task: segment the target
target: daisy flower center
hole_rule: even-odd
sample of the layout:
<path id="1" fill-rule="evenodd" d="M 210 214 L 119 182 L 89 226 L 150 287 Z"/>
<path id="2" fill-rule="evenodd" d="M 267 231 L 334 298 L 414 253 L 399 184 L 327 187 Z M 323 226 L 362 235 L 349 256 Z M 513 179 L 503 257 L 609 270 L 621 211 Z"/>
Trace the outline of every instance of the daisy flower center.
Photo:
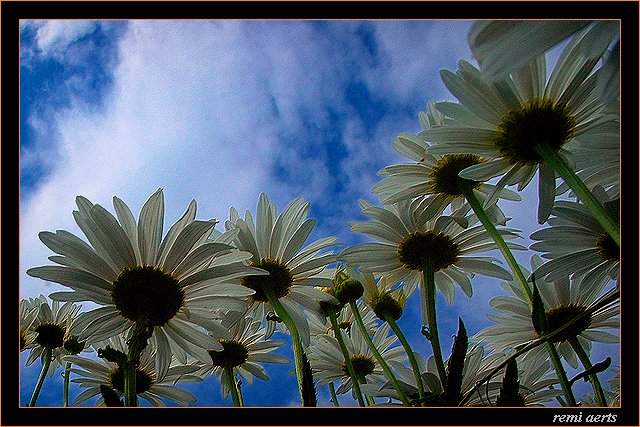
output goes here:
<path id="1" fill-rule="evenodd" d="M 49 347 L 53 349 L 63 346 L 65 334 L 66 332 L 65 328 L 57 324 L 51 323 L 43 323 L 39 325 L 33 330 L 37 333 L 36 341 L 40 346 L 45 347 Z"/>
<path id="2" fill-rule="evenodd" d="M 334 285 L 334 288 L 329 290 L 328 294 L 329 293 L 335 297 L 342 304 L 347 304 L 352 301 L 356 301 L 363 295 L 364 291 L 363 285 L 358 281 L 353 279 L 349 279 Z"/>
<path id="3" fill-rule="evenodd" d="M 606 261 L 614 260 L 615 261 L 619 261 L 620 257 L 620 251 L 618 246 L 612 238 L 607 234 L 603 234 L 597 239 L 596 244 L 597 251 L 601 258 Z"/>
<path id="4" fill-rule="evenodd" d="M 249 297 L 255 301 L 266 302 L 269 301 L 264 291 L 269 288 L 278 299 L 287 295 L 293 283 L 293 275 L 286 265 L 277 260 L 267 259 L 263 259 L 256 263 L 252 263 L 252 266 L 263 269 L 269 272 L 269 275 L 257 276 L 247 276 L 241 279 L 241 284 L 257 292 Z"/>
<path id="5" fill-rule="evenodd" d="M 184 305 L 185 299 L 184 290 L 180 287 L 177 279 L 155 267 L 149 266 L 135 266 L 124 270 L 113 283 L 111 294 L 112 300 L 122 316 L 134 322 L 141 322 L 150 326 L 160 326 L 165 324 L 174 317 L 180 308 Z"/>
<path id="6" fill-rule="evenodd" d="M 363 378 L 367 375 L 373 373 L 375 366 L 375 362 L 371 356 L 359 354 L 361 355 L 357 355 L 351 356 L 351 361 L 356 377 Z M 344 374 L 348 376 L 349 374 L 348 370 L 345 363 L 343 363 L 341 369 Z"/>
<path id="7" fill-rule="evenodd" d="M 141 394 L 149 390 L 154 383 L 154 379 L 152 375 L 144 370 L 136 367 L 136 394 Z M 108 374 L 109 383 L 110 387 L 124 394 L 124 371 L 119 367 L 117 367 Z"/>
<path id="8" fill-rule="evenodd" d="M 402 316 L 403 308 L 399 302 L 395 300 L 391 294 L 387 291 L 379 294 L 371 300 L 370 304 L 374 312 L 380 320 L 386 321 L 385 314 L 388 314 L 393 320 L 397 320 Z"/>
<path id="9" fill-rule="evenodd" d="M 548 327 L 548 331 L 553 331 L 559 328 L 583 313 L 587 310 L 586 307 L 573 304 L 566 304 L 547 310 L 546 312 Z M 580 320 L 553 337 L 550 341 L 553 342 L 563 342 L 576 337 L 590 326 L 591 320 L 591 315 L 584 317 Z"/>
<path id="10" fill-rule="evenodd" d="M 240 342 L 233 340 L 218 340 L 223 347 L 223 350 L 218 351 L 210 350 L 208 352 L 212 360 L 213 365 L 221 367 L 225 367 L 229 363 L 233 368 L 241 365 L 247 361 L 249 353 L 247 348 Z"/>
<path id="11" fill-rule="evenodd" d="M 67 336 L 64 342 L 64 349 L 70 354 L 78 354 L 84 349 L 85 343 L 79 341 L 77 336 L 73 335 L 71 336 Z"/>
<path id="12" fill-rule="evenodd" d="M 445 155 L 433 166 L 429 174 L 429 184 L 431 191 L 435 194 L 440 194 L 446 196 L 458 197 L 464 195 L 460 189 L 462 185 L 470 185 L 475 188 L 481 187 L 482 183 L 471 180 L 463 179 L 458 176 L 459 172 L 468 167 L 479 164 L 485 160 L 478 156 L 470 154 L 457 154 L 455 155 Z"/>
<path id="13" fill-rule="evenodd" d="M 550 99 L 533 98 L 521 106 L 506 113 L 497 129 L 498 134 L 493 142 L 502 155 L 512 164 L 525 164 L 532 165 L 540 163 L 542 160 L 533 147 L 539 144 L 543 144 L 556 151 L 572 138 L 576 127 L 576 121 L 564 103 L 557 103 Z"/>
<path id="14" fill-rule="evenodd" d="M 411 270 L 424 270 L 429 263 L 432 263 L 435 271 L 441 270 L 456 262 L 460 251 L 458 246 L 450 237 L 443 233 L 438 233 L 430 230 L 426 232 L 416 232 L 403 239 L 398 248 L 398 260 L 407 268 Z"/>

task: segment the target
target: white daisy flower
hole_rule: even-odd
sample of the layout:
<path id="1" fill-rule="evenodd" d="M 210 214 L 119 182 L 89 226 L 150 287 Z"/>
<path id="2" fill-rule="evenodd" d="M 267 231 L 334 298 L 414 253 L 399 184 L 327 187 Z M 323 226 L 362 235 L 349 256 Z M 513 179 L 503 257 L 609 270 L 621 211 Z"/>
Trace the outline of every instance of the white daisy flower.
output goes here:
<path id="1" fill-rule="evenodd" d="M 337 339 L 333 336 L 325 334 L 314 337 L 313 341 L 308 350 L 308 356 L 314 375 L 320 385 L 326 385 L 335 381 L 341 381 L 340 387 L 335 391 L 339 394 L 343 394 L 353 389 L 352 381 L 347 369 L 344 356 Z M 357 325 L 353 325 L 348 333 L 340 332 L 349 353 L 354 370 L 360 384 L 379 383 L 387 380 L 382 367 L 380 366 Z M 396 361 L 402 363 L 407 359 L 402 346 L 392 346 L 397 342 L 397 338 L 394 334 L 389 335 L 390 326 L 385 323 L 378 327 L 373 334 L 372 341 L 374 345 L 386 362 Z"/>
<path id="2" fill-rule="evenodd" d="M 529 247 L 542 253 L 542 258 L 550 260 L 535 270 L 536 279 L 546 277 L 551 281 L 560 279 L 571 274 L 584 276 L 581 281 L 581 288 L 597 294 L 613 279 L 619 278 L 620 266 L 620 249 L 614 241 L 582 203 L 562 200 L 555 203 L 552 211 L 552 215 L 548 220 L 550 227 L 542 229 L 531 234 L 531 239 L 537 241 Z M 619 199 L 611 201 L 607 199 L 605 194 L 601 193 L 601 200 L 613 218 L 619 219 Z"/>
<path id="3" fill-rule="evenodd" d="M 309 344 L 310 335 L 308 321 L 302 309 L 320 318 L 324 316 L 318 301 L 337 303 L 337 299 L 317 288 L 333 286 L 330 275 L 322 273 L 328 265 L 336 260 L 333 252 L 319 253 L 323 250 L 337 243 L 334 237 L 324 238 L 303 246 L 316 224 L 316 219 L 306 219 L 309 212 L 309 203 L 300 198 L 294 200 L 278 215 L 275 203 L 270 202 L 266 194 L 262 193 L 259 198 L 255 223 L 250 212 L 246 211 L 244 219 L 240 218 L 238 213 L 232 206 L 229 219 L 224 225 L 227 230 L 239 230 L 234 242 L 238 249 L 251 253 L 250 265 L 270 272 L 267 276 L 251 276 L 242 279 L 241 284 L 256 292 L 246 297 L 251 304 L 249 310 L 254 313 L 258 319 L 271 319 L 275 311 L 268 298 L 277 298 L 294 322 L 304 346 Z M 267 337 L 271 336 L 275 328 L 275 321 L 267 321 Z"/>
<path id="4" fill-rule="evenodd" d="M 63 355 L 80 353 L 85 347 L 83 342 L 79 342 L 77 338 L 70 333 L 70 326 L 77 317 L 81 308 L 80 306 L 69 302 L 61 305 L 59 301 L 52 301 L 50 306 L 47 299 L 43 294 L 30 301 L 34 309 L 26 317 L 35 316 L 30 322 L 30 328 L 33 333 L 23 349 L 31 351 L 25 363 L 28 367 L 36 360 L 44 356 L 47 348 L 51 349 L 51 362 L 48 369 L 49 376 L 53 376 L 57 368 L 64 365 L 62 359 Z"/>
<path id="5" fill-rule="evenodd" d="M 468 187 L 480 202 L 487 205 L 485 209 L 492 222 L 505 226 L 507 219 L 496 203 L 499 198 L 512 201 L 518 201 L 522 199 L 517 193 L 504 188 L 494 192 L 495 186 L 487 183 L 466 180 L 458 176 L 460 171 L 470 166 L 483 163 L 485 161 L 482 157 L 471 154 L 453 154 L 441 156 L 435 156 L 427 153 L 429 145 L 413 134 L 403 133 L 393 140 L 395 150 L 417 162 L 392 165 L 384 168 L 378 174 L 384 177 L 372 188 L 372 192 L 378 194 L 382 203 L 388 205 L 407 199 L 425 196 L 423 202 L 436 214 L 441 213 L 451 204 L 452 216 L 464 216 L 472 209 L 464 195 L 463 186 Z M 433 103 L 429 102 L 426 114 L 421 114 L 423 127 L 442 126 L 442 115 L 433 108 Z M 492 194 L 493 200 L 487 199 Z"/>
<path id="6" fill-rule="evenodd" d="M 447 119 L 444 126 L 427 128 L 420 133 L 420 137 L 434 144 L 427 151 L 433 155 L 466 153 L 484 157 L 487 161 L 467 168 L 460 172 L 460 177 L 475 181 L 485 181 L 499 176 L 495 190 L 518 184 L 518 190 L 522 190 L 538 171 L 539 190 L 538 221 L 542 224 L 548 217 L 554 202 L 556 173 L 550 164 L 543 161 L 542 152 L 547 156 L 559 155 L 572 170 L 575 163 L 571 155 L 575 146 L 592 132 L 618 120 L 617 114 L 611 114 L 596 90 L 596 82 L 602 69 L 593 70 L 599 60 L 586 58 L 582 53 L 583 45 L 588 34 L 580 33 L 580 37 L 574 37 L 563 51 L 553 71 L 548 76 L 544 55 L 539 56 L 524 69 L 505 80 L 493 82 L 482 72 L 469 63 L 461 60 L 456 74 L 446 69 L 441 71 L 442 81 L 460 103 L 440 102 L 434 105 Z"/>
<path id="7" fill-rule="evenodd" d="M 472 53 L 486 74 L 496 79 L 503 78 L 525 66 L 536 58 L 561 42 L 581 31 L 587 31 L 588 37 L 583 42 L 583 54 L 588 57 L 597 59 L 615 38 L 619 37 L 619 23 L 615 20 L 603 20 L 599 21 L 585 20 L 480 20 L 475 22 L 468 35 L 468 42 Z"/>
<path id="8" fill-rule="evenodd" d="M 498 325 L 483 329 L 471 339 L 490 350 L 501 351 L 507 349 L 516 349 L 535 340 L 539 337 L 534 327 L 529 300 L 517 282 L 504 282 L 502 287 L 508 292 L 509 296 L 498 296 L 491 299 L 490 304 L 496 312 L 486 316 Z M 552 282 L 536 277 L 536 285 L 544 305 L 549 331 L 555 330 L 588 310 L 602 298 L 602 290 L 592 286 L 584 286 L 580 276 L 574 276 L 571 281 L 566 277 Z M 619 336 L 614 333 L 620 328 L 619 301 L 598 310 L 574 324 L 563 332 L 550 339 L 558 347 L 558 353 L 574 368 L 578 367 L 576 354 L 569 341 L 576 338 L 584 350 L 589 353 L 592 342 L 619 343 Z M 541 353 L 546 358 L 546 350 L 544 346 L 538 346 L 527 352 L 535 354 Z M 535 256 L 531 259 L 534 267 L 542 263 Z M 530 274 L 523 266 L 522 268 L 526 275 Z"/>
<path id="9" fill-rule="evenodd" d="M 37 318 L 38 311 L 40 303 L 40 298 L 28 298 L 26 299 L 21 299 L 19 304 L 20 318 L 20 350 L 21 352 L 30 348 L 35 339 L 37 334 L 33 331 L 32 326 Z"/>
<path id="10" fill-rule="evenodd" d="M 45 245 L 58 254 L 49 258 L 61 265 L 31 268 L 26 272 L 31 276 L 58 283 L 70 288 L 73 292 L 53 292 L 50 298 L 63 301 L 92 301 L 101 307 L 85 313 L 72 325 L 72 332 L 81 339 L 104 340 L 136 327 L 152 332 L 149 344 L 157 349 L 155 366 L 162 378 L 174 354 L 181 363 L 186 363 L 186 353 L 205 361 L 209 358 L 207 349 L 221 348 L 216 338 L 209 336 L 203 328 L 209 329 L 217 338 L 225 338 L 228 332 L 212 319 L 212 309 L 241 310 L 246 307 L 242 299 L 253 292 L 237 284 L 240 277 L 267 273 L 242 264 L 250 255 L 218 242 L 206 242 L 217 221 L 195 220 L 196 204 L 194 199 L 180 219 L 172 225 L 163 239 L 164 207 L 163 191 L 159 188 L 142 207 L 138 223 L 128 207 L 117 197 L 112 198 L 118 219 L 102 207 L 79 195 L 76 200 L 79 210 L 73 212 L 75 220 L 89 241 L 90 245 L 67 231 L 42 232 L 38 235 Z"/>
<path id="11" fill-rule="evenodd" d="M 457 221 L 463 222 L 465 226 L 474 221 L 473 215 L 462 219 L 445 216 L 432 217 L 421 208 L 418 199 L 411 202 L 403 201 L 389 207 L 376 207 L 365 201 L 360 201 L 363 214 L 371 217 L 374 221 L 364 222 L 354 222 L 350 224 L 352 231 L 367 234 L 380 241 L 360 244 L 343 250 L 339 257 L 354 266 L 359 266 L 361 271 L 371 273 L 385 277 L 388 284 L 404 281 L 404 293 L 409 297 L 418 286 L 423 287 L 423 273 L 426 263 L 432 263 L 435 271 L 435 284 L 450 305 L 453 301 L 455 293 L 454 285 L 459 285 L 467 296 L 472 296 L 471 278 L 476 273 L 508 280 L 512 278 L 510 273 L 498 265 L 499 261 L 493 258 L 475 256 L 475 254 L 497 248 L 495 244 L 482 225 L 471 225 L 464 229 Z M 506 240 L 516 237 L 515 230 L 503 228 L 498 230 Z M 525 249 L 521 246 L 508 241 L 509 247 L 513 249 Z M 423 319 L 427 320 L 426 309 L 423 304 Z"/>
<path id="12" fill-rule="evenodd" d="M 260 322 L 236 312 L 229 312 L 221 322 L 222 326 L 228 329 L 230 337 L 226 339 L 219 339 L 224 350 L 209 350 L 210 361 L 197 372 L 200 376 L 216 375 L 221 383 L 222 398 L 226 399 L 232 387 L 236 387 L 235 383 L 229 383 L 230 376 L 235 382 L 238 374 L 250 384 L 253 383 L 253 377 L 266 381 L 270 379 L 261 364 L 268 363 L 287 364 L 291 361 L 282 355 L 271 353 L 285 343 L 285 341 L 268 340 L 264 339 L 265 331 Z M 231 369 L 230 375 L 226 370 Z"/>
<path id="13" fill-rule="evenodd" d="M 161 374 L 156 367 L 155 347 L 147 347 L 142 352 L 139 365 L 136 369 L 136 392 L 139 397 L 144 399 L 154 406 L 166 406 L 166 400 L 175 402 L 184 406 L 195 403 L 197 399 L 190 393 L 174 385 L 179 382 L 198 382 L 203 380 L 196 373 L 200 366 L 194 362 L 187 365 L 180 364 L 176 359 L 172 359 L 170 367 Z M 78 384 L 84 390 L 73 400 L 72 405 L 78 405 L 98 395 L 95 406 L 105 406 L 104 398 L 101 393 L 100 385 L 106 386 L 112 389 L 120 399 L 124 395 L 124 373 L 117 363 L 109 361 L 103 358 L 88 358 L 77 356 L 66 356 L 64 360 L 72 363 L 73 367 L 70 371 L 78 376 L 70 380 Z M 102 347 L 108 345 L 113 349 L 126 354 L 127 350 L 126 340 L 120 334 L 100 343 L 95 347 Z"/>

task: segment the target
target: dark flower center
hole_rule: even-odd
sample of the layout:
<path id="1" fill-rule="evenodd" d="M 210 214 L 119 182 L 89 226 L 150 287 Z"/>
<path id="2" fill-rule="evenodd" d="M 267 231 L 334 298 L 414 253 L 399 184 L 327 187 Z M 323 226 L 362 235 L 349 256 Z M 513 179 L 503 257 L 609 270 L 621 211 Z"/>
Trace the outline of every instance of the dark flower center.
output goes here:
<path id="1" fill-rule="evenodd" d="M 223 350 L 218 351 L 210 350 L 208 352 L 212 360 L 213 365 L 223 367 L 225 367 L 227 363 L 232 367 L 240 366 L 248 360 L 248 349 L 241 343 L 234 340 L 218 340 L 223 347 Z"/>
<path id="2" fill-rule="evenodd" d="M 443 233 L 439 233 L 432 231 L 425 232 L 416 232 L 411 234 L 400 243 L 398 250 L 398 260 L 407 268 L 411 270 L 424 270 L 430 262 L 433 266 L 435 271 L 445 268 L 455 263 L 460 253 L 458 246 L 450 237 Z"/>
<path id="3" fill-rule="evenodd" d="M 64 342 L 64 348 L 68 353 L 73 355 L 78 354 L 84 349 L 85 345 L 85 341 L 79 341 L 77 336 L 73 335 L 67 337 Z"/>
<path id="4" fill-rule="evenodd" d="M 385 315 L 389 315 L 393 320 L 398 320 L 401 316 L 403 311 L 403 307 L 399 302 L 394 299 L 390 292 L 387 291 L 380 294 L 373 298 L 370 304 L 374 312 L 380 320 L 386 321 Z"/>
<path id="5" fill-rule="evenodd" d="M 557 103 L 549 99 L 533 98 L 523 105 L 506 113 L 497 129 L 498 133 L 493 142 L 503 156 L 512 164 L 524 164 L 531 165 L 540 163 L 541 159 L 535 149 L 535 145 L 544 145 L 556 152 L 573 137 L 576 125 L 576 121 L 564 103 Z"/>
<path id="6" fill-rule="evenodd" d="M 457 154 L 455 155 L 445 155 L 434 165 L 430 172 L 429 185 L 433 193 L 448 196 L 457 197 L 462 195 L 461 186 L 465 185 L 477 188 L 483 184 L 472 180 L 463 179 L 458 176 L 459 172 L 468 167 L 479 164 L 485 160 L 478 156 L 470 154 Z"/>
<path id="7" fill-rule="evenodd" d="M 548 331 L 551 332 L 561 327 L 570 321 L 582 314 L 587 310 L 586 307 L 573 304 L 568 304 L 546 310 L 546 314 L 548 326 Z M 563 342 L 576 337 L 590 326 L 591 320 L 591 316 L 587 315 L 558 334 L 551 338 L 550 342 Z"/>
<path id="8" fill-rule="evenodd" d="M 375 366 L 375 362 L 371 356 L 363 355 L 357 355 L 351 356 L 351 361 L 356 377 L 363 378 L 367 375 L 371 374 L 374 370 Z M 341 369 L 344 374 L 348 376 L 349 374 L 348 370 L 344 362 Z"/>
<path id="9" fill-rule="evenodd" d="M 144 370 L 136 367 L 136 394 L 141 394 L 149 390 L 154 383 L 154 379 L 152 375 Z M 110 372 L 108 376 L 109 378 L 110 387 L 124 394 L 124 372 L 119 366 Z"/>
<path id="10" fill-rule="evenodd" d="M 509 397 L 506 398 L 501 395 L 497 397 L 496 406 L 501 407 L 522 407 L 526 406 L 525 401 L 524 395 L 522 393 L 518 393 L 517 396 Z"/>
<path id="11" fill-rule="evenodd" d="M 43 323 L 39 325 L 33 330 L 37 333 L 36 341 L 40 346 L 44 347 L 48 347 L 52 349 L 58 348 L 63 346 L 64 342 L 64 337 L 66 332 L 65 328 L 57 324 L 51 323 Z"/>
<path id="12" fill-rule="evenodd" d="M 352 279 L 348 279 L 334 285 L 334 288 L 329 290 L 329 293 L 335 297 L 342 304 L 348 304 L 349 302 L 358 300 L 363 294 L 364 290 L 363 285 L 359 281 Z"/>
<path id="13" fill-rule="evenodd" d="M 136 266 L 125 269 L 113 283 L 111 294 L 112 300 L 122 316 L 134 322 L 138 322 L 150 326 L 160 326 L 165 324 L 174 317 L 180 308 L 184 305 L 185 299 L 184 290 L 180 287 L 177 279 L 155 267 L 149 266 Z"/>
<path id="14" fill-rule="evenodd" d="M 597 239 L 596 244 L 597 251 L 601 258 L 606 261 L 612 260 L 619 261 L 620 257 L 620 249 L 613 239 L 609 234 L 603 234 Z"/>
<path id="15" fill-rule="evenodd" d="M 293 275 L 285 264 L 277 260 L 267 259 L 263 259 L 256 263 L 252 263 L 252 266 L 263 269 L 269 272 L 269 275 L 253 276 L 247 276 L 241 279 L 241 284 L 257 292 L 250 296 L 251 299 L 262 302 L 267 302 L 268 300 L 264 289 L 268 290 L 278 298 L 286 296 L 293 283 Z"/>

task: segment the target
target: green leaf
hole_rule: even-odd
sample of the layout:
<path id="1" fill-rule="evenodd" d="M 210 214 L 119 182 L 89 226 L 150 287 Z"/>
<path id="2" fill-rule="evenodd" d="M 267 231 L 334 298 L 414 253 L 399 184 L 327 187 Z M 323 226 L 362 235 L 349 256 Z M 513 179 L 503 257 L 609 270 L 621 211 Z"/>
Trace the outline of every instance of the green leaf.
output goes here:
<path id="1" fill-rule="evenodd" d="M 461 389 L 462 385 L 464 362 L 468 347 L 468 336 L 463 321 L 459 317 L 459 326 L 458 333 L 454 341 L 452 352 L 447 364 L 448 372 L 445 389 L 445 399 L 450 406 L 457 406 L 460 400 Z"/>
<path id="2" fill-rule="evenodd" d="M 610 366 L 612 361 L 611 357 L 607 357 L 604 361 L 597 363 L 590 368 L 580 373 L 570 380 L 569 383 L 571 385 L 576 381 L 580 379 L 580 378 L 584 378 L 584 381 L 587 382 L 589 381 L 589 376 L 595 374 L 605 371 Z"/>
<path id="3" fill-rule="evenodd" d="M 504 377 L 500 388 L 500 392 L 496 402 L 496 406 L 505 407 L 524 406 L 524 403 L 519 395 L 519 389 L 518 372 L 516 360 L 512 358 L 507 365 Z"/>
<path id="4" fill-rule="evenodd" d="M 539 336 L 544 334 L 548 332 L 548 325 L 544 305 L 541 298 L 537 287 L 535 283 L 535 278 L 532 273 L 531 280 L 532 278 L 533 288 L 532 312 L 531 316 L 534 328 L 536 332 Z"/>
<path id="5" fill-rule="evenodd" d="M 101 394 L 107 407 L 120 407 L 124 406 L 122 401 L 114 390 L 107 386 L 100 384 L 100 390 Z"/>

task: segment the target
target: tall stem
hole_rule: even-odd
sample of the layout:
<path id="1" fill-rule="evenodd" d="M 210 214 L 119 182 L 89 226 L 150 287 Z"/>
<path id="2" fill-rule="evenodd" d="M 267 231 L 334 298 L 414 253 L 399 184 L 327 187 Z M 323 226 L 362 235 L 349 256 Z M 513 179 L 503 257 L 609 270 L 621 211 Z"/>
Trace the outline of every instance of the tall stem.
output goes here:
<path id="1" fill-rule="evenodd" d="M 569 405 L 570 406 L 576 406 L 576 401 L 572 391 L 571 386 L 567 377 L 566 372 L 561 362 L 560 357 L 553 343 L 549 341 L 546 341 L 545 344 L 556 373 L 560 382 L 561 387 Z"/>
<path id="2" fill-rule="evenodd" d="M 421 372 L 414 354 L 406 338 L 399 327 L 396 322 L 389 314 L 385 312 L 384 315 L 385 319 L 389 324 L 401 343 L 407 355 L 415 377 L 419 395 L 419 398 L 425 398 L 424 387 Z"/>
<path id="3" fill-rule="evenodd" d="M 600 382 L 598 378 L 597 373 L 593 373 L 589 375 L 589 381 L 592 385 L 594 392 L 595 397 L 599 405 L 604 407 L 608 406 L 607 404 L 605 395 Z M 592 368 L 592 365 L 587 354 L 582 346 L 576 337 L 572 337 L 574 338 L 569 339 L 569 343 L 572 347 L 581 361 L 583 367 L 587 370 Z"/>
<path id="4" fill-rule="evenodd" d="M 292 338 L 292 348 L 294 356 L 294 360 L 295 370 L 298 382 L 298 386 L 302 403 L 304 407 L 306 402 L 305 395 L 306 395 L 303 383 L 304 374 L 304 350 L 300 338 L 299 333 L 292 318 L 291 318 L 286 310 L 282 305 L 271 289 L 265 286 L 264 292 L 277 315 L 285 324 Z"/>
<path id="5" fill-rule="evenodd" d="M 137 321 L 133 324 L 134 331 L 131 338 L 127 343 L 129 348 L 126 360 L 122 367 L 124 379 L 124 403 L 127 407 L 131 406 L 136 407 L 138 404 L 136 378 L 136 374 L 140 359 L 140 356 L 153 332 L 153 327 L 149 326 L 142 322 Z"/>
<path id="6" fill-rule="evenodd" d="M 486 213 L 481 204 L 478 200 L 471 186 L 462 183 L 460 188 L 465 198 L 472 208 L 477 217 L 492 238 L 503 255 L 519 283 L 521 287 L 528 297 L 529 301 L 532 301 L 533 295 L 528 283 L 512 253 L 504 239 Z"/>
<path id="7" fill-rule="evenodd" d="M 223 367 L 225 377 L 231 393 L 233 402 L 235 407 L 241 407 L 242 405 L 241 400 L 239 396 L 236 379 L 233 372 L 233 368 L 229 362 L 226 362 L 224 368 Z"/>
<path id="8" fill-rule="evenodd" d="M 358 402 L 361 407 L 365 406 L 363 396 L 360 388 L 359 381 L 356 375 L 351 359 L 351 355 L 346 345 L 342 336 L 341 330 L 338 324 L 335 310 L 329 307 L 328 312 L 329 318 L 337 340 L 345 359 L 345 365 L 352 381 L 355 396 Z"/>
<path id="9" fill-rule="evenodd" d="M 523 290 L 528 298 L 529 305 L 532 306 L 533 294 L 521 269 L 504 239 L 488 216 L 475 195 L 471 186 L 462 183 L 460 188 L 474 212 L 494 241 L 503 255 Z M 556 348 L 551 343 L 547 342 L 546 347 L 564 392 L 570 405 L 575 405 L 575 400 L 564 368 L 561 363 Z"/>
<path id="10" fill-rule="evenodd" d="M 64 407 L 68 407 L 69 403 L 69 392 L 68 394 L 69 389 L 70 375 L 71 362 L 66 362 L 64 374 L 63 393 L 63 405 Z"/>
<path id="11" fill-rule="evenodd" d="M 39 376 L 33 393 L 29 405 L 30 407 L 36 406 L 36 402 L 39 395 L 40 391 L 49 369 L 52 357 L 52 348 L 48 346 L 44 346 L 44 351 L 42 355 L 42 369 Z"/>
<path id="12" fill-rule="evenodd" d="M 364 338 L 377 361 L 379 363 L 388 379 L 390 380 L 397 392 L 400 400 L 402 401 L 405 406 L 409 406 L 409 400 L 400 385 L 397 379 L 375 346 L 365 326 L 355 301 L 350 301 L 349 303 L 359 328 Z"/>
<path id="13" fill-rule="evenodd" d="M 335 407 L 339 407 L 340 406 L 335 389 L 333 382 L 330 382 L 329 385 L 330 392 L 332 397 L 331 400 Z M 359 405 L 362 406 L 364 405 Z"/>
<path id="14" fill-rule="evenodd" d="M 544 144 L 535 144 L 533 148 L 540 157 L 550 166 L 554 169 L 554 170 L 574 192 L 604 229 L 616 243 L 620 247 L 620 233 L 619 226 L 613 218 L 605 211 L 603 206 L 593 195 L 571 168 L 567 165 L 560 155 L 548 147 Z"/>
<path id="15" fill-rule="evenodd" d="M 425 295 L 427 310 L 427 315 L 429 330 L 429 340 L 432 346 L 435 361 L 441 383 L 443 387 L 447 382 L 447 376 L 441 349 L 440 345 L 436 312 L 436 297 L 435 274 L 434 267 L 432 262 L 428 262 L 423 271 L 423 278 L 425 289 Z"/>

